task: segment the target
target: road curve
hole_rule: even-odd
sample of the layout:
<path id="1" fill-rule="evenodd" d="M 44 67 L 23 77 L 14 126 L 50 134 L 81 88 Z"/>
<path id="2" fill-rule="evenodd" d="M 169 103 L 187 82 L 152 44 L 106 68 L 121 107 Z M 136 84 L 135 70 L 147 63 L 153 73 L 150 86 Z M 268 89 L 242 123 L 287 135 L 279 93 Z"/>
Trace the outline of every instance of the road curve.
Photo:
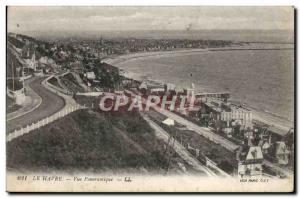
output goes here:
<path id="1" fill-rule="evenodd" d="M 65 102 L 63 98 L 55 94 L 47 89 L 41 84 L 44 79 L 45 81 L 45 77 L 37 77 L 36 79 L 32 81 L 29 85 L 33 91 L 34 91 L 42 98 L 42 102 L 39 106 L 39 107 L 32 111 L 31 112 L 12 120 L 6 122 L 6 132 L 7 134 L 14 131 L 16 129 L 18 129 L 32 123 L 47 117 L 55 113 L 61 109 L 65 106 Z"/>

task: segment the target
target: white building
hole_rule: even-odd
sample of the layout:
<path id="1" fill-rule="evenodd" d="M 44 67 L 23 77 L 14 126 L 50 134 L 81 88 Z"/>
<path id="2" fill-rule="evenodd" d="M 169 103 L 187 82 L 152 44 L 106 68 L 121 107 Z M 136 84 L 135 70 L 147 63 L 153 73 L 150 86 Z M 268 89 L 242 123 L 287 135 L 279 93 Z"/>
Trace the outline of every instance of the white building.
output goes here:
<path id="1" fill-rule="evenodd" d="M 37 65 L 35 51 L 33 53 L 31 57 L 30 57 L 29 50 L 27 52 L 27 57 L 29 57 L 31 58 L 24 59 L 24 63 L 25 62 L 27 68 L 30 68 L 34 70 L 35 71 L 37 67 Z"/>
<path id="2" fill-rule="evenodd" d="M 170 126 L 174 126 L 175 125 L 175 121 L 173 120 L 174 119 L 168 118 L 163 121 L 161 122 L 164 124 Z"/>
<path id="3" fill-rule="evenodd" d="M 290 152 L 287 147 L 285 143 L 286 142 L 281 141 L 277 141 L 279 142 L 276 142 L 275 147 L 275 155 L 277 160 L 279 164 L 283 165 L 287 165 L 289 161 L 289 158 Z"/>
<path id="4" fill-rule="evenodd" d="M 150 92 L 151 94 L 154 93 L 164 93 L 165 89 L 164 91 L 164 88 L 158 88 L 160 87 L 156 88 L 150 88 Z"/>
<path id="5" fill-rule="evenodd" d="M 24 87 L 18 90 L 10 90 L 7 86 L 7 95 L 14 100 L 17 105 L 22 105 L 25 101 L 25 92 Z"/>
<path id="6" fill-rule="evenodd" d="M 251 146 L 248 151 L 247 154 L 243 160 L 239 162 L 238 169 L 238 175 L 241 177 L 258 177 L 262 175 L 262 168 L 263 154 L 260 146 Z"/>
<path id="7" fill-rule="evenodd" d="M 222 111 L 220 115 L 220 119 L 223 121 L 239 120 L 241 125 L 245 125 L 243 126 L 248 127 L 252 128 L 252 112 L 249 110 L 243 108 L 239 108 L 232 106 L 230 111 Z"/>
<path id="8" fill-rule="evenodd" d="M 140 91 L 142 89 L 146 89 L 147 91 L 148 87 L 148 86 L 146 82 L 142 82 L 139 87 Z"/>
<path id="9" fill-rule="evenodd" d="M 174 85 L 176 84 L 168 83 L 165 85 L 165 92 L 175 91 L 176 86 Z"/>
<path id="10" fill-rule="evenodd" d="M 38 61 L 39 61 L 39 63 L 47 65 L 56 66 L 56 64 L 54 60 L 53 59 L 46 56 L 43 56 L 45 57 L 41 57 Z"/>
<path id="11" fill-rule="evenodd" d="M 192 88 L 186 88 L 184 89 L 184 93 L 187 97 L 188 98 L 195 98 L 195 86 L 192 82 L 191 87 Z"/>
<path id="12" fill-rule="evenodd" d="M 88 80 L 92 80 L 96 79 L 96 77 L 94 73 L 95 72 L 87 72 L 85 75 Z"/>

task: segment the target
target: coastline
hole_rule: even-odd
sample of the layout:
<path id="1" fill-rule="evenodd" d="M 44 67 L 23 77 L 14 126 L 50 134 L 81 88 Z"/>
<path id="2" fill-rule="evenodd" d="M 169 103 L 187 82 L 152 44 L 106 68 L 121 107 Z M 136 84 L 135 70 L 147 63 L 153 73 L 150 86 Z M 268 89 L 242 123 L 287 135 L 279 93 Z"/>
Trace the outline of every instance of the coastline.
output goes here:
<path id="1" fill-rule="evenodd" d="M 106 58 L 102 60 L 102 61 L 117 67 L 122 70 L 124 76 L 136 80 L 146 80 L 144 74 L 134 73 L 129 71 L 125 71 L 124 69 L 119 67 L 119 64 L 133 60 L 141 59 L 142 60 L 149 58 L 158 57 L 166 57 L 190 55 L 205 52 L 213 51 L 244 50 L 253 50 L 253 47 L 245 46 L 240 46 L 239 48 L 235 46 L 236 47 L 229 47 L 198 49 L 181 49 L 170 51 L 141 52 L 127 54 Z M 289 120 L 278 115 L 272 112 L 267 112 L 263 110 L 259 110 L 254 107 L 246 106 L 251 110 L 253 115 L 253 119 L 259 120 L 271 126 L 273 126 L 286 132 L 290 129 L 294 127 L 294 121 Z M 257 50 L 285 50 L 288 48 L 282 48 L 280 49 L 276 48 L 272 49 L 260 48 Z M 162 82 L 161 80 L 151 79 L 151 81 L 162 83 L 169 83 L 167 82 Z M 241 103 L 244 101 L 238 101 Z"/>
<path id="2" fill-rule="evenodd" d="M 119 55 L 116 55 L 109 57 L 104 58 L 102 61 L 112 65 L 120 63 L 126 61 L 139 58 L 145 58 L 157 56 L 165 56 L 169 55 L 170 56 L 174 55 L 177 56 L 180 54 L 187 54 L 203 52 L 215 51 L 246 50 L 289 50 L 293 49 L 294 51 L 294 44 L 286 43 L 280 44 L 279 43 L 277 47 L 269 47 L 263 46 L 266 44 L 260 43 L 249 43 L 251 44 L 237 45 L 223 47 L 209 48 L 183 48 L 170 50 L 160 51 L 159 51 L 138 52 Z M 289 47 L 282 47 L 283 45 L 287 45 Z M 271 45 L 277 45 L 275 44 L 268 44 Z"/>

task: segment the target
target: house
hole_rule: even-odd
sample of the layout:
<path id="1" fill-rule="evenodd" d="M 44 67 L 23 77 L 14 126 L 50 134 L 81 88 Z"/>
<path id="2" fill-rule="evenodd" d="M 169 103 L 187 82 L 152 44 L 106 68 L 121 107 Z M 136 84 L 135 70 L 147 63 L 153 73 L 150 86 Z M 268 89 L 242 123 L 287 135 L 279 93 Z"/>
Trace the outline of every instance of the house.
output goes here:
<path id="1" fill-rule="evenodd" d="M 228 120 L 226 123 L 224 122 L 221 123 L 221 131 L 225 134 L 226 134 L 227 137 L 232 137 L 232 135 L 233 129 L 231 125 L 230 127 L 230 123 Z"/>
<path id="2" fill-rule="evenodd" d="M 91 72 L 86 72 L 86 74 L 85 75 L 88 80 L 95 80 L 96 78 L 95 74 L 92 70 Z"/>
<path id="3" fill-rule="evenodd" d="M 226 127 L 222 129 L 223 133 L 225 133 L 227 137 L 232 137 L 232 133 L 233 131 L 232 127 Z"/>
<path id="4" fill-rule="evenodd" d="M 92 82 L 93 84 L 95 80 L 96 80 L 96 76 L 94 72 L 92 71 L 90 72 L 86 72 L 84 75 L 83 79 L 86 83 L 88 87 L 92 86 Z M 96 84 L 97 82 L 97 81 L 95 82 Z"/>
<path id="5" fill-rule="evenodd" d="M 268 141 L 264 141 L 261 146 L 263 154 L 268 154 L 269 152 L 270 146 L 271 146 L 269 142 Z"/>
<path id="6" fill-rule="evenodd" d="M 35 52 L 34 45 L 35 44 L 33 44 L 28 41 L 25 42 L 27 43 L 23 46 L 21 54 L 21 58 L 26 59 L 31 59 L 31 58 Z"/>
<path id="7" fill-rule="evenodd" d="M 205 102 L 201 102 L 201 105 L 199 113 L 200 117 L 208 117 L 213 120 L 216 121 L 216 120 L 220 120 L 220 114 L 222 110 L 219 106 L 213 103 L 211 102 L 213 101 L 209 101 Z"/>
<path id="8" fill-rule="evenodd" d="M 253 140 L 254 138 L 254 131 L 252 130 L 246 130 L 244 133 L 244 139 L 248 139 Z"/>
<path id="9" fill-rule="evenodd" d="M 53 69 L 52 67 L 48 65 L 44 65 L 44 70 L 46 74 L 47 72 L 47 74 L 51 72 Z"/>
<path id="10" fill-rule="evenodd" d="M 175 125 L 175 121 L 173 119 L 169 118 L 168 118 L 163 121 L 161 122 L 164 124 L 168 126 L 174 126 Z"/>
<path id="11" fill-rule="evenodd" d="M 164 91 L 167 92 L 175 92 L 175 84 L 169 83 L 168 83 L 164 85 Z"/>
<path id="12" fill-rule="evenodd" d="M 249 110 L 242 107 L 236 106 L 237 105 L 232 105 L 228 103 L 222 103 L 221 105 L 223 109 L 227 109 L 221 112 L 221 119 L 222 121 L 239 120 L 243 126 L 247 127 L 252 128 L 252 112 Z"/>
<path id="13" fill-rule="evenodd" d="M 127 86 L 131 88 L 138 88 L 141 83 L 140 82 L 140 81 L 135 80 L 124 77 L 124 79 L 122 81 L 123 86 Z"/>
<path id="14" fill-rule="evenodd" d="M 230 122 L 232 127 L 233 126 L 239 125 L 242 127 L 240 128 L 251 129 L 253 128 L 252 121 L 252 115 L 251 111 L 245 108 L 237 106 L 233 104 L 225 102 L 221 100 L 212 99 L 208 99 L 205 101 L 200 102 L 200 106 L 201 106 L 199 114 L 198 114 L 200 118 L 204 118 L 208 116 L 209 114 L 209 119 L 214 123 L 220 122 L 220 121 L 225 123 Z"/>
<path id="15" fill-rule="evenodd" d="M 241 177 L 250 177 L 261 176 L 262 174 L 262 168 L 263 154 L 260 146 L 250 146 L 248 149 L 248 150 L 244 156 L 241 156 L 241 158 L 238 165 L 238 175 Z"/>
<path id="16" fill-rule="evenodd" d="M 282 165 L 287 165 L 289 161 L 289 156 L 290 152 L 287 147 L 285 143 L 286 142 L 281 141 L 279 141 L 275 143 L 275 156 L 277 160 L 278 163 Z"/>
<path id="17" fill-rule="evenodd" d="M 35 71 L 36 70 L 38 65 L 36 59 L 36 55 L 35 50 L 31 50 L 27 48 L 26 49 L 26 53 L 22 51 L 23 55 L 22 56 L 24 60 L 24 64 L 25 63 L 24 67 L 29 68 Z"/>
<path id="18" fill-rule="evenodd" d="M 7 90 L 7 96 L 11 98 L 15 101 L 16 104 L 21 105 L 25 102 L 26 97 L 25 94 L 24 81 L 21 81 L 13 79 L 9 79 L 8 81 L 7 79 L 7 87 L 6 92 Z"/>
<path id="19" fill-rule="evenodd" d="M 161 94 L 165 93 L 165 89 L 163 88 L 157 87 L 153 87 L 155 88 L 150 88 L 150 94 Z"/>
<path id="20" fill-rule="evenodd" d="M 147 90 L 148 87 L 146 82 L 142 82 L 139 86 L 139 90 Z"/>
<path id="21" fill-rule="evenodd" d="M 263 154 L 268 154 L 270 152 L 271 144 L 271 135 L 265 136 L 264 135 L 267 133 L 263 133 L 264 134 L 263 136 L 262 133 L 260 134 L 259 133 L 259 138 L 258 147 L 259 145 L 262 149 Z"/>
<path id="22" fill-rule="evenodd" d="M 40 62 L 38 63 L 49 65 L 55 66 L 56 64 L 54 60 L 53 59 L 46 56 L 41 57 L 38 61 Z"/>
<path id="23" fill-rule="evenodd" d="M 183 91 L 185 96 L 187 96 L 188 100 L 191 100 L 193 98 L 194 100 L 195 96 L 195 85 L 192 83 L 190 88 L 184 88 Z"/>

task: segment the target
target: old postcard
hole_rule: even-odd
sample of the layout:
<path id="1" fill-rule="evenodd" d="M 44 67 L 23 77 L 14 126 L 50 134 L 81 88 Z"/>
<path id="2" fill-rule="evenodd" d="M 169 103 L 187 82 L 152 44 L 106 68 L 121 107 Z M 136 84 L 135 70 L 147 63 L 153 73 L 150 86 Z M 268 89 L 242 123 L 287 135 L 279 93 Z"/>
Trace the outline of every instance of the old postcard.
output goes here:
<path id="1" fill-rule="evenodd" d="M 294 129 L 295 106 L 294 7 L 271 7 L 163 6 L 108 7 L 94 6 L 43 6 L 7 6 L 6 91 L 6 166 L 8 192 L 294 192 L 295 150 Z"/>

